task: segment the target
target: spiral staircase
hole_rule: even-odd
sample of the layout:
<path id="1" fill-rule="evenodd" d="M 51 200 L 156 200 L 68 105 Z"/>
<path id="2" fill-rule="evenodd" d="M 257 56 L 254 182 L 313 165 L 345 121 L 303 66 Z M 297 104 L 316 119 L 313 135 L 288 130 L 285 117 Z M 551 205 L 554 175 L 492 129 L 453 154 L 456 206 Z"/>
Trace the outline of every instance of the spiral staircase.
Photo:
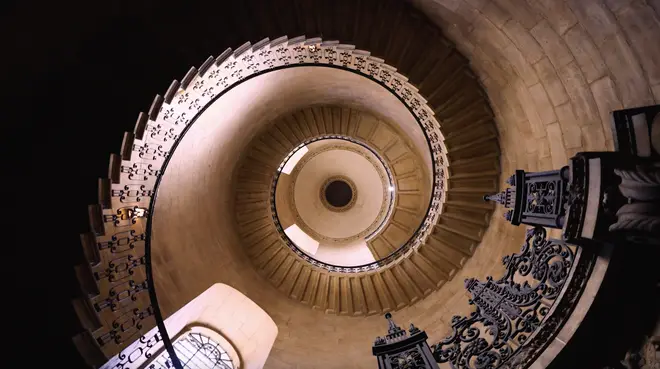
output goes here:
<path id="1" fill-rule="evenodd" d="M 430 328 L 436 340 L 466 296 L 458 286 L 465 276 L 491 272 L 506 242 L 518 247 L 520 236 L 499 218 L 491 217 L 494 207 L 481 199 L 483 194 L 497 192 L 501 167 L 508 174 L 514 167 L 535 170 L 558 168 L 579 149 L 600 150 L 614 145 L 607 127 L 609 112 L 626 106 L 647 105 L 660 98 L 657 48 L 648 36 L 659 28 L 657 1 L 528 1 L 516 5 L 513 1 L 314 1 L 300 0 L 252 1 L 207 5 L 174 15 L 162 39 L 178 54 L 195 54 L 211 45 L 220 52 L 227 46 L 241 45 L 208 58 L 155 98 L 149 110 L 139 115 L 134 131 L 127 132 L 117 154 L 111 155 L 107 178 L 98 180 L 98 202 L 88 208 L 91 231 L 81 236 L 85 262 L 74 269 L 82 293 L 72 304 L 83 331 L 73 342 L 89 366 L 98 367 L 123 350 L 199 292 L 195 277 L 203 284 L 219 276 L 262 305 L 276 320 L 280 333 L 266 368 L 370 366 L 370 358 L 358 343 L 373 339 L 374 315 L 391 311 Z M 334 265 L 307 255 L 283 231 L 292 221 L 277 211 L 276 184 L 285 181 L 278 170 L 297 148 L 318 139 L 340 139 L 358 142 L 372 149 L 390 171 L 396 188 L 391 216 L 367 243 L 375 262 L 364 265 Z M 286 105 L 267 117 L 257 117 L 240 140 L 240 155 L 227 156 L 215 173 L 231 185 L 231 205 L 219 211 L 231 226 L 227 239 L 239 239 L 237 249 L 221 254 L 202 237 L 178 245 L 186 236 L 167 238 L 195 223 L 218 231 L 217 217 L 195 215 L 189 222 L 175 223 L 194 207 L 174 206 L 171 182 L 188 173 L 181 169 L 187 163 L 180 159 L 204 117 L 232 92 L 276 73 L 317 67 L 303 76 L 312 87 L 299 91 L 314 93 L 315 76 L 342 72 L 372 84 L 395 100 L 379 103 L 376 98 L 364 98 L 359 105 L 349 101 L 360 93 L 341 92 L 344 96 Z M 211 273 L 212 268 L 181 267 L 195 258 L 177 252 L 196 243 L 202 246 L 189 252 L 208 265 L 215 261 L 228 271 Z M 301 86 L 285 78 L 274 78 L 284 94 Z M 393 105 L 401 105 L 405 114 L 387 112 Z M 345 355 L 334 362 L 336 345 Z M 207 202 L 217 205 L 218 196 L 210 196 Z M 180 182 L 194 187 L 197 172 L 192 180 Z M 318 324 L 312 333 L 304 328 Z M 406 113 L 414 124 L 405 124 Z M 175 27 L 184 18 L 191 21 Z M 184 193 L 181 202 L 192 198 Z"/>
<path id="2" fill-rule="evenodd" d="M 489 99 L 466 59 L 427 17 L 406 2 L 366 0 L 349 2 L 291 0 L 274 2 L 250 1 L 233 4 L 223 22 L 207 26 L 217 13 L 200 11 L 194 14 L 200 25 L 198 32 L 221 34 L 225 45 L 239 45 L 194 67 L 162 95 L 157 95 L 148 111 L 139 115 L 134 131 L 126 133 L 118 155 L 112 154 L 107 178 L 99 180 L 99 202 L 89 207 L 91 231 L 81 236 L 86 262 L 75 269 L 83 295 L 74 301 L 75 310 L 85 331 L 73 339 L 89 365 L 99 366 L 162 320 L 148 281 L 152 259 L 164 237 L 151 243 L 153 216 L 156 212 L 158 191 L 176 151 L 197 122 L 233 90 L 267 75 L 298 68 L 320 68 L 353 74 L 393 96 L 416 123 L 414 130 L 376 103 L 372 109 L 347 103 L 347 99 L 296 106 L 259 121 L 244 143 L 240 158 L 230 158 L 234 214 L 228 213 L 240 241 L 240 248 L 255 270 L 283 296 L 331 315 L 365 316 L 403 309 L 442 289 L 464 267 L 492 225 L 493 205 L 483 202 L 482 194 L 497 192 L 500 179 L 502 133 L 511 145 L 511 129 L 496 127 Z M 368 245 L 376 262 L 361 266 L 339 266 L 321 262 L 300 251 L 283 233 L 285 226 L 274 212 L 274 188 L 280 167 L 297 147 L 320 137 L 358 140 L 374 150 L 392 170 L 397 189 L 392 215 Z M 168 258 L 166 253 L 157 256 L 156 284 L 167 314 L 180 303 L 164 290 Z M 170 41 L 184 51 L 193 48 L 186 32 L 172 32 Z M 507 113 L 498 99 L 497 115 Z M 496 78 L 486 80 L 491 91 Z M 552 157 L 558 151 L 551 141 Z"/>
<path id="3" fill-rule="evenodd" d="M 286 295 L 325 312 L 343 315 L 370 315 L 404 307 L 423 298 L 455 275 L 479 244 L 493 209 L 481 199 L 483 193 L 496 191 L 499 172 L 497 133 L 488 103 L 465 58 L 423 17 L 403 2 L 324 3 L 320 12 L 317 4 L 303 1 L 282 5 L 246 3 L 242 10 L 253 13 L 251 25 L 238 34 L 245 38 L 261 40 L 228 50 L 190 70 L 180 82 L 174 81 L 164 96 L 158 95 L 147 113 L 140 114 L 134 132 L 125 133 L 120 155 L 111 155 L 109 177 L 99 182 L 99 204 L 90 206 L 90 220 L 93 232 L 81 237 L 90 265 L 77 268 L 81 285 L 90 296 L 74 303 L 83 324 L 91 333 L 77 338 L 78 346 L 99 347 L 104 355 L 96 355 L 96 364 L 115 354 L 137 334 L 153 327 L 154 307 L 145 308 L 126 320 L 124 301 L 149 306 L 145 269 L 151 207 L 171 155 L 198 115 L 230 89 L 251 78 L 278 69 L 306 65 L 318 65 L 352 71 L 380 84 L 394 94 L 413 114 L 428 143 L 412 150 L 394 122 L 392 131 L 381 129 L 376 120 L 358 119 L 367 116 L 341 107 L 314 108 L 300 111 L 270 128 L 279 132 L 256 141 L 237 176 L 236 221 L 246 251 L 266 278 Z M 392 219 L 381 234 L 368 244 L 378 262 L 367 268 L 323 268 L 305 258 L 279 236 L 268 206 L 272 178 L 285 155 L 308 137 L 325 134 L 361 138 L 387 157 L 396 173 L 401 162 L 413 162 L 411 176 L 398 172 L 397 204 Z M 421 159 L 414 150 L 425 150 L 432 163 L 427 177 L 418 170 Z M 281 34 L 299 34 L 335 37 L 345 43 L 306 37 L 258 38 Z M 420 197 L 423 184 L 414 182 L 432 182 L 432 191 Z"/>
<path id="4" fill-rule="evenodd" d="M 422 159 L 394 129 L 370 115 L 346 108 L 334 107 L 317 107 L 297 112 L 280 120 L 257 139 L 238 173 L 237 185 L 236 214 L 239 228 L 249 255 L 253 258 L 255 265 L 274 285 L 291 298 L 325 311 L 342 315 L 369 315 L 400 308 L 421 299 L 450 279 L 469 257 L 483 233 L 487 220 L 488 208 L 477 203 L 472 206 L 485 212 L 479 217 L 448 211 L 442 214 L 435 230 L 407 257 L 401 257 L 399 250 L 415 235 L 419 236 L 410 242 L 421 242 L 423 235 L 418 235 L 417 229 L 426 217 L 428 200 L 423 187 L 428 181 L 423 171 Z M 394 261 L 382 263 L 376 272 L 368 270 L 374 268 L 323 267 L 324 263 L 308 259 L 299 260 L 302 253 L 291 253 L 281 229 L 287 226 L 274 227 L 271 207 L 273 192 L 272 184 L 280 164 L 293 149 L 312 137 L 350 137 L 362 140 L 367 146 L 382 152 L 392 170 L 397 186 L 395 208 L 384 229 L 367 242 L 376 260 L 388 258 Z M 462 187 L 465 192 L 473 191 L 477 193 L 495 184 L 493 179 L 473 175 L 472 182 L 483 187 Z M 470 202 L 463 204 L 463 209 L 469 210 Z"/>

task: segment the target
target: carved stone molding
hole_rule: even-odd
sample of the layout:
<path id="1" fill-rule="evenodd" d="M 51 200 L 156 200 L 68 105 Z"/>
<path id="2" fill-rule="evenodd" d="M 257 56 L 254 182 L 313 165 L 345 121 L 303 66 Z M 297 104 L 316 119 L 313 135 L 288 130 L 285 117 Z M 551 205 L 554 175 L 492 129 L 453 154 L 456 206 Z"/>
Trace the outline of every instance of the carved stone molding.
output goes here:
<path id="1" fill-rule="evenodd" d="M 358 148 L 345 145 L 329 145 L 306 155 L 300 160 L 290 174 L 292 180 L 288 190 L 290 202 L 290 209 L 294 216 L 297 224 L 303 231 L 317 240 L 332 243 L 344 243 L 364 238 L 372 234 L 379 229 L 382 225 L 391 215 L 395 201 L 388 188 L 394 185 L 395 179 L 390 165 L 380 154 L 364 142 L 351 137 L 339 135 L 333 135 L 328 138 L 323 136 L 315 137 L 306 140 L 303 144 L 321 141 L 325 139 L 341 140 L 362 146 Z M 381 189 L 382 196 L 384 200 L 373 223 L 360 233 L 345 238 L 332 238 L 321 234 L 308 225 L 300 215 L 297 210 L 295 199 L 295 184 L 302 168 L 313 158 L 330 150 L 345 150 L 359 155 L 368 161 L 376 168 L 382 184 Z M 328 179 L 324 185 L 319 189 L 319 196 L 324 206 L 333 211 L 341 212 L 349 210 L 355 204 L 358 190 L 354 184 L 351 187 L 354 195 L 350 204 L 338 209 L 328 204 L 323 193 L 325 187 L 332 179 Z M 271 194 L 271 208 L 274 207 L 279 173 L 274 176 Z M 276 212 L 272 212 L 275 224 L 279 222 Z M 342 177 L 348 184 L 352 183 L 351 178 Z M 381 166 L 384 170 L 377 170 Z M 282 237 L 287 238 L 283 232 Z"/>

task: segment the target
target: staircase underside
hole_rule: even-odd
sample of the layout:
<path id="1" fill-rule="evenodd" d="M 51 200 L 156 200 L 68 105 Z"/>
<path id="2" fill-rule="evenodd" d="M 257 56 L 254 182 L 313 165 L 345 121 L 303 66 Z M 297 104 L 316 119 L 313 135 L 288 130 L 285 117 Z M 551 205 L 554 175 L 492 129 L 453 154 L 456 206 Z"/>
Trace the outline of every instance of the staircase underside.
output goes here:
<path id="1" fill-rule="evenodd" d="M 429 138 L 438 148 L 433 160 L 439 162 L 443 158 L 446 172 L 433 174 L 444 179 L 443 204 L 435 204 L 438 217 L 426 246 L 401 262 L 400 267 L 351 279 L 339 274 L 322 273 L 310 267 L 308 281 L 319 280 L 316 289 L 294 283 L 279 286 L 297 299 L 304 299 L 328 312 L 351 315 L 372 314 L 402 307 L 416 301 L 447 281 L 453 273 L 447 266 L 460 268 L 476 248 L 488 223 L 492 208 L 482 203 L 482 193 L 496 191 L 499 168 L 499 152 L 496 130 L 488 103 L 466 61 L 439 32 L 404 2 L 365 2 L 351 4 L 324 3 L 327 11 L 299 22 L 289 19 L 294 13 L 281 14 L 280 7 L 273 6 L 274 17 L 256 18 L 267 13 L 261 8 L 253 19 L 260 27 L 245 27 L 244 35 L 262 32 L 266 35 L 284 34 L 274 30 L 293 27 L 301 32 L 284 32 L 291 34 L 329 34 L 355 46 L 332 43 L 324 45 L 338 53 L 345 52 L 352 58 L 368 58 L 379 70 L 370 76 L 386 86 L 403 101 L 408 101 L 410 92 L 421 95 L 431 111 L 423 114 L 422 123 L 439 124 L 440 134 Z M 264 40 L 228 51 L 191 70 L 180 82 L 175 82 L 162 97 L 158 96 L 147 114 L 140 115 L 134 133 L 126 133 L 120 155 L 112 155 L 108 178 L 99 182 L 99 204 L 90 207 L 90 219 L 93 232 L 83 236 L 83 244 L 89 263 L 79 268 L 79 277 L 86 296 L 76 301 L 77 311 L 89 334 L 82 336 L 86 350 L 96 347 L 101 354 L 91 356 L 96 359 L 111 356 L 154 325 L 152 300 L 147 293 L 145 264 L 161 265 L 154 277 L 157 285 L 179 284 L 200 272 L 194 270 L 200 264 L 178 265 L 176 256 L 155 250 L 161 246 L 154 241 L 151 250 L 145 246 L 149 236 L 147 218 L 157 210 L 149 207 L 155 203 L 161 217 L 173 220 L 171 231 L 191 232 L 175 223 L 183 213 L 165 215 L 167 204 L 151 201 L 164 170 L 164 164 L 174 152 L 186 128 L 215 96 L 255 71 L 244 57 L 281 45 L 322 45 L 320 39 L 302 38 L 291 41 L 286 39 Z M 180 285 L 175 289 L 159 288 L 159 298 L 167 314 L 193 297 L 195 289 Z M 282 254 L 287 263 L 267 275 L 284 279 L 285 274 L 302 272 L 295 260 Z M 117 336 L 117 324 L 133 306 L 139 314 L 127 333 Z M 401 73 L 389 70 L 390 79 L 383 80 L 382 57 Z M 119 250 L 109 246 L 127 236 L 132 248 Z M 116 304 L 125 295 L 121 292 L 125 286 L 143 286 L 139 289 L 130 287 L 128 293 L 136 298 Z M 115 267 L 119 251 L 123 260 L 140 260 L 127 264 L 127 269 Z M 294 2 L 292 7 L 304 14 L 312 3 Z M 244 257 L 229 249 L 223 263 Z M 206 231 L 223 233 L 222 227 L 216 224 L 204 224 Z M 337 25 L 332 15 L 353 14 Z M 381 30 L 377 37 L 369 37 L 375 26 Z M 306 53 L 305 63 L 314 63 L 313 57 Z M 264 55 L 260 55 L 263 66 L 269 67 Z M 207 88 L 211 82 L 217 87 L 212 93 Z M 217 196 L 206 201 L 225 201 Z M 342 290 L 352 292 L 346 296 L 338 293 Z M 233 62 L 245 68 L 234 69 Z M 239 289 L 242 281 L 233 284 Z M 158 242 L 169 242 L 160 237 Z"/>
<path id="2" fill-rule="evenodd" d="M 440 219 L 445 222 L 409 256 L 399 256 L 375 271 L 352 273 L 339 273 L 323 268 L 298 254 L 288 246 L 282 231 L 275 226 L 275 214 L 272 207 L 273 181 L 279 166 L 290 151 L 312 138 L 325 135 L 340 135 L 360 140 L 373 149 L 378 150 L 391 168 L 397 185 L 396 206 L 384 230 L 367 243 L 377 260 L 383 259 L 394 252 L 411 238 L 424 219 L 428 205 L 428 182 L 420 157 L 392 125 L 381 121 L 369 114 L 348 108 L 320 106 L 305 109 L 280 118 L 254 141 L 239 169 L 236 186 L 236 218 L 245 249 L 257 268 L 272 284 L 289 297 L 319 310 L 340 315 L 371 315 L 402 308 L 419 300 L 441 286 L 456 274 L 473 252 L 487 225 L 489 212 L 487 204 L 475 203 L 471 213 L 468 204 L 462 213 L 454 208 L 443 212 Z M 474 192 L 481 193 L 496 189 L 495 179 L 478 172 L 472 182 L 482 187 L 463 188 L 465 193 Z"/>

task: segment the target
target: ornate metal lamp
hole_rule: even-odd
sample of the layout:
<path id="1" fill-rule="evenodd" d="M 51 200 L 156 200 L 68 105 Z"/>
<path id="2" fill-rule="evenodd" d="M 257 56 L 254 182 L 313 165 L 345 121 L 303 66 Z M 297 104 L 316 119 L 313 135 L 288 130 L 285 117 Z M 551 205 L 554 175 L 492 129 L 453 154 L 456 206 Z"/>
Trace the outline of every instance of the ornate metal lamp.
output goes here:
<path id="1" fill-rule="evenodd" d="M 384 337 L 377 337 L 372 348 L 372 354 L 378 358 L 378 369 L 437 369 L 438 365 L 434 359 L 427 341 L 427 334 L 411 324 L 408 331 L 401 328 L 394 323 L 391 314 L 387 313 L 385 317 L 388 321 L 388 334 Z"/>

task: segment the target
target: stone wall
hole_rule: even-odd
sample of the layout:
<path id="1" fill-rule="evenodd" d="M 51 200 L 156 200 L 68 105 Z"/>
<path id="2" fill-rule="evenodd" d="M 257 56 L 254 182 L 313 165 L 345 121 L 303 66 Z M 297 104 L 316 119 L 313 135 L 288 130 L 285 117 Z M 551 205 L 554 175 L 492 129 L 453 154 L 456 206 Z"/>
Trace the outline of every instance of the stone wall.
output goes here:
<path id="1" fill-rule="evenodd" d="M 568 1 L 546 0 L 412 0 L 413 4 L 435 21 L 470 61 L 486 90 L 495 113 L 501 141 L 504 174 L 519 167 L 529 170 L 546 170 L 564 165 L 567 159 L 580 150 L 613 150 L 609 111 L 660 102 L 660 15 L 660 2 L 637 0 L 572 0 Z"/>

